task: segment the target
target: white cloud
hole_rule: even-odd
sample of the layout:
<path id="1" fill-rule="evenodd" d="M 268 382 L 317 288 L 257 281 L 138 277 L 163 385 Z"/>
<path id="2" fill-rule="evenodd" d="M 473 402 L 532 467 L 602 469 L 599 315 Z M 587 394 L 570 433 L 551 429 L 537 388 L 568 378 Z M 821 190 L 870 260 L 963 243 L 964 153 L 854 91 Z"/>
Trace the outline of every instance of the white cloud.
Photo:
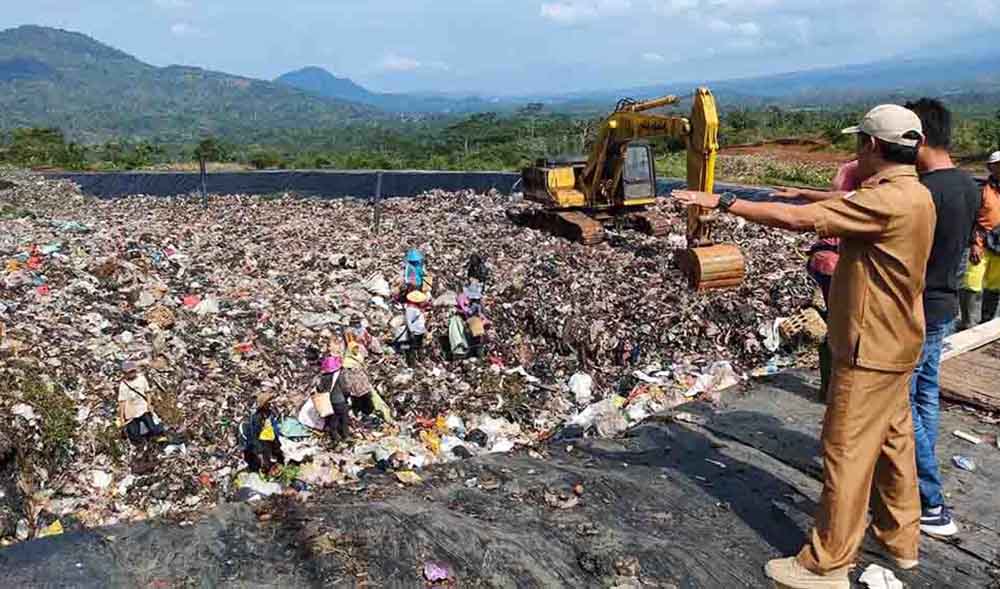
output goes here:
<path id="1" fill-rule="evenodd" d="M 692 10 L 698 8 L 700 3 L 699 0 L 651 0 L 653 11 L 662 14 L 673 15 L 679 13 Z"/>
<path id="2" fill-rule="evenodd" d="M 385 71 L 396 72 L 407 72 L 424 69 L 429 70 L 447 71 L 451 68 L 446 63 L 439 61 L 421 61 L 410 57 L 404 56 L 394 53 L 388 53 L 381 59 L 377 65 L 378 69 Z"/>
<path id="3" fill-rule="evenodd" d="M 667 60 L 663 55 L 653 52 L 646 52 L 641 55 L 642 60 L 652 63 L 663 63 Z"/>
<path id="4" fill-rule="evenodd" d="M 593 20 L 603 17 L 623 14 L 632 8 L 631 0 L 563 0 L 556 2 L 546 2 L 541 4 L 540 16 L 559 24 L 570 25 L 580 22 Z"/>
<path id="5" fill-rule="evenodd" d="M 160 8 L 167 9 L 184 9 L 192 7 L 190 0 L 152 0 L 153 4 Z"/>
<path id="6" fill-rule="evenodd" d="M 743 22 L 743 23 L 736 24 L 734 28 L 737 33 L 746 36 L 757 36 L 761 33 L 760 28 L 756 23 L 752 22 Z"/>
<path id="7" fill-rule="evenodd" d="M 182 22 L 179 22 L 172 25 L 170 28 L 171 33 L 175 36 L 180 37 L 189 37 L 198 36 L 201 34 L 201 30 L 191 24 Z"/>
<path id="8" fill-rule="evenodd" d="M 753 22 L 732 23 L 719 18 L 713 18 L 708 20 L 705 24 L 709 31 L 720 34 L 732 34 L 753 37 L 759 36 L 761 32 L 760 26 Z"/>

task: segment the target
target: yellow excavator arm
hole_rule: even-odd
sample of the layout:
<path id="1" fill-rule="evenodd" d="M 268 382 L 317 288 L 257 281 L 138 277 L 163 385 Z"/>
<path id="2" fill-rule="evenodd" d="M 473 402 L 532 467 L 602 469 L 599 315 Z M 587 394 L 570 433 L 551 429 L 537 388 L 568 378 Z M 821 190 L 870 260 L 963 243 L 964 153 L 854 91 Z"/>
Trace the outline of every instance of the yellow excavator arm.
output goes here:
<path id="1" fill-rule="evenodd" d="M 687 147 L 687 185 L 690 189 L 711 192 L 714 187 L 714 174 L 718 148 L 719 118 L 714 97 L 707 88 L 699 88 L 695 93 L 689 118 L 648 114 L 649 110 L 678 103 L 681 99 L 672 95 L 647 101 L 622 103 L 603 125 L 593 146 L 580 182 L 587 203 L 591 206 L 622 206 L 632 203 L 616 202 L 616 195 L 621 194 L 620 186 L 625 162 L 624 151 L 631 141 L 663 137 L 684 139 Z M 691 207 L 688 213 L 687 237 L 692 248 L 711 245 L 711 217 L 698 207 Z"/>
<path id="2" fill-rule="evenodd" d="M 708 89 L 700 88 L 694 94 L 690 117 L 668 116 L 648 113 L 653 109 L 679 103 L 677 96 L 667 96 L 643 102 L 623 100 L 602 124 L 585 163 L 552 164 L 542 161 L 522 172 L 525 198 L 544 204 L 553 215 L 550 220 L 559 232 L 586 244 L 601 241 L 603 232 L 598 221 L 630 214 L 648 234 L 660 235 L 669 230 L 669 224 L 642 210 L 656 201 L 656 181 L 651 147 L 641 140 L 663 137 L 684 139 L 687 150 L 687 184 L 690 189 L 711 192 L 714 188 L 715 167 L 718 148 L 719 118 L 714 97 Z M 699 207 L 689 207 L 687 219 L 688 249 L 679 258 L 694 288 L 702 289 L 731 287 L 741 283 L 745 274 L 745 263 L 737 246 L 715 244 L 711 236 L 714 216 Z"/>

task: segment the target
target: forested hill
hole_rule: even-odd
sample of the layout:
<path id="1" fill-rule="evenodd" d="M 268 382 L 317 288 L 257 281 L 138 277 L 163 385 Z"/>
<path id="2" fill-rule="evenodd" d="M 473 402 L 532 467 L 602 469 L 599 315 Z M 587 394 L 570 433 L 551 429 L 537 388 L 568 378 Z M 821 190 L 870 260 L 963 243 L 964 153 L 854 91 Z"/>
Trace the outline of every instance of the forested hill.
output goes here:
<path id="1" fill-rule="evenodd" d="M 318 96 L 285 85 L 191 67 L 175 66 L 157 68 L 79 33 L 37 26 L 24 26 L 0 32 L 0 128 L 37 127 L 58 127 L 79 141 L 94 142 L 110 137 L 155 138 L 170 141 L 183 141 L 206 135 L 246 140 L 272 128 L 295 129 L 335 126 L 380 116 L 380 111 L 372 106 Z"/>

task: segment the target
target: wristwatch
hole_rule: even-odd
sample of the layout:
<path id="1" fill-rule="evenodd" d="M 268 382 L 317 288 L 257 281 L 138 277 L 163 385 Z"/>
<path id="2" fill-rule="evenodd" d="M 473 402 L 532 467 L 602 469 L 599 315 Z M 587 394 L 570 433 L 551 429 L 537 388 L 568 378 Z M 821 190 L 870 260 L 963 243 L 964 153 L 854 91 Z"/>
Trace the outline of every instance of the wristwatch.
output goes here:
<path id="1" fill-rule="evenodd" d="M 728 211 L 738 198 L 734 193 L 730 192 L 725 192 L 720 195 L 718 203 L 717 208 L 723 211 Z"/>

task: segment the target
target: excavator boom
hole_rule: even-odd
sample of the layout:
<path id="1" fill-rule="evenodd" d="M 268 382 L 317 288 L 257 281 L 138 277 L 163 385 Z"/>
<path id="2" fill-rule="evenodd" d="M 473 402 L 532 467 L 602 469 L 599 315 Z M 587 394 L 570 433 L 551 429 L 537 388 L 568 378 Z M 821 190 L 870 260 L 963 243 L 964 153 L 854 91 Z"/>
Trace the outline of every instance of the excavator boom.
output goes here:
<path id="1" fill-rule="evenodd" d="M 712 191 L 718 143 L 719 120 L 714 98 L 709 90 L 701 88 L 695 93 L 690 118 L 649 113 L 653 109 L 679 103 L 679 97 L 668 96 L 646 101 L 623 100 L 602 124 L 586 162 L 556 163 L 540 160 L 536 166 L 522 170 L 524 197 L 545 205 L 549 215 L 545 218 L 535 218 L 525 224 L 543 227 L 584 243 L 596 243 L 604 238 L 600 221 L 623 216 L 635 227 L 652 235 L 661 235 L 669 231 L 669 220 L 643 209 L 655 202 L 657 194 L 653 150 L 645 140 L 663 137 L 683 139 L 687 147 L 687 179 L 689 188 L 706 191 Z M 688 212 L 687 233 L 689 248 L 681 260 L 694 288 L 718 288 L 739 285 L 745 272 L 742 256 L 736 246 L 715 246 L 711 236 L 712 215 L 693 206 Z"/>

